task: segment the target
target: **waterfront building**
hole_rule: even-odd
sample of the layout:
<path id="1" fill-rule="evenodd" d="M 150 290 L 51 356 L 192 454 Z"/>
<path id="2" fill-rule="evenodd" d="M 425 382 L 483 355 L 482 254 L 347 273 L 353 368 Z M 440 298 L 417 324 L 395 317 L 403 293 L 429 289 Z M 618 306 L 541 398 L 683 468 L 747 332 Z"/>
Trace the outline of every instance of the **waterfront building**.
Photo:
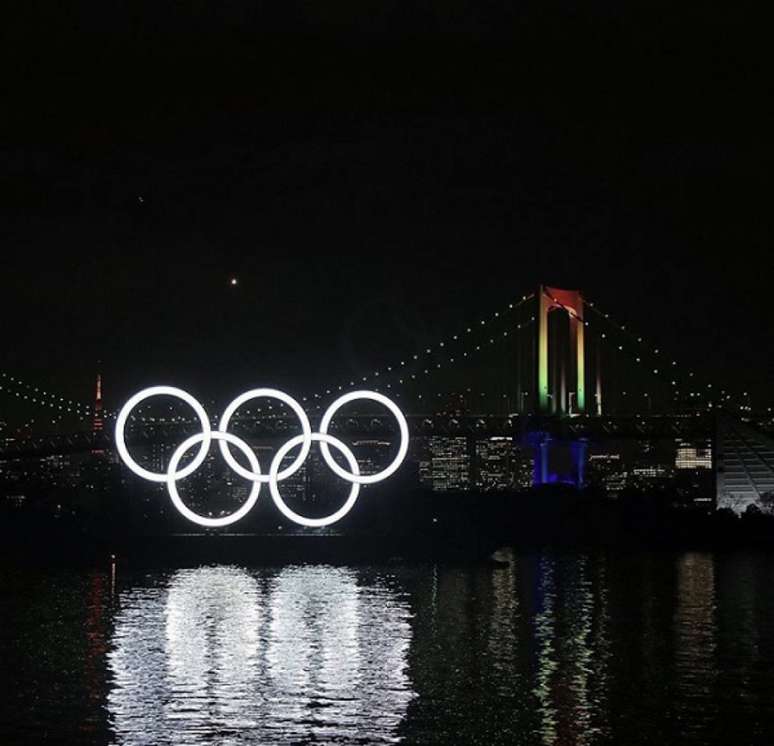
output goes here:
<path id="1" fill-rule="evenodd" d="M 692 469 L 712 469 L 712 448 L 709 442 L 699 445 L 682 441 L 678 441 L 675 459 L 675 468 L 679 470 Z"/>
<path id="2" fill-rule="evenodd" d="M 437 491 L 468 490 L 471 484 L 471 460 L 467 436 L 430 436 L 426 441 L 424 452 L 420 457 L 420 479 L 423 484 Z"/>

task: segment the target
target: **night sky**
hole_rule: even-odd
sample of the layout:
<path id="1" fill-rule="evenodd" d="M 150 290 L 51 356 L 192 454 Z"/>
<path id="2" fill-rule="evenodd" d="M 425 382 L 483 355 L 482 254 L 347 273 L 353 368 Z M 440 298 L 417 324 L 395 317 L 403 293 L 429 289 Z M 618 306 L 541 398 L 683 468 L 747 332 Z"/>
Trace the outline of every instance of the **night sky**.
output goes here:
<path id="1" fill-rule="evenodd" d="M 0 370 L 88 402 L 100 359 L 109 407 L 148 383 L 170 382 L 219 398 L 256 385 L 278 385 L 299 392 L 318 389 L 321 381 L 358 374 L 451 333 L 544 283 L 580 288 L 620 320 L 730 389 L 751 389 L 758 404 L 773 403 L 774 357 L 770 328 L 772 160 L 771 123 L 765 113 L 772 89 L 756 24 L 733 7 L 675 11 L 674 5 L 442 2 L 254 3 L 234 0 L 217 3 L 146 3 L 17 4 L 1 25 L 4 87 L 0 147 L 0 238 L 2 253 Z"/>

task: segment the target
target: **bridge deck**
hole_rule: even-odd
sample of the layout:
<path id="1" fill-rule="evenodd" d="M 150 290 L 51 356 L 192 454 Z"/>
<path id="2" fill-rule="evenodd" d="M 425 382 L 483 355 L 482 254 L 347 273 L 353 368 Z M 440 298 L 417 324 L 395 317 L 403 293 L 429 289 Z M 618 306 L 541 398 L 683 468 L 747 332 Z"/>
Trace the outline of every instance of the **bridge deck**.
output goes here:
<path id="1" fill-rule="evenodd" d="M 682 415 L 598 417 L 547 417 L 528 415 L 509 416 L 480 414 L 457 417 L 442 415 L 411 415 L 407 417 L 412 437 L 449 436 L 465 436 L 478 437 L 507 436 L 523 439 L 532 434 L 563 440 L 587 439 L 602 440 L 621 438 L 708 438 L 714 436 L 715 420 L 710 416 Z M 8 439 L 0 445 L 0 460 L 74 453 L 114 448 L 112 430 L 95 433 L 88 431 L 63 434 L 53 434 L 22 439 Z M 127 429 L 128 444 L 148 444 L 180 441 L 199 431 L 198 422 L 146 422 Z M 347 438 L 392 438 L 398 430 L 392 417 L 359 415 L 333 422 L 331 431 Z M 256 419 L 234 418 L 229 429 L 249 439 L 279 439 L 298 432 L 298 423 L 291 416 Z M 313 422 L 313 429 L 320 423 Z"/>

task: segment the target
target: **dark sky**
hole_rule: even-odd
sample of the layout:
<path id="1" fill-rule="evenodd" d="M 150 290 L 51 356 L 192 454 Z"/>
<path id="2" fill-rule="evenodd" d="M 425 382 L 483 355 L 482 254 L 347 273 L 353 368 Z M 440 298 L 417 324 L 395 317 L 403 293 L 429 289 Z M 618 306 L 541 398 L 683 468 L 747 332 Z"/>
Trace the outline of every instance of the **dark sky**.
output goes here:
<path id="1" fill-rule="evenodd" d="M 81 399 L 88 399 L 97 358 L 102 360 L 110 406 L 144 384 L 163 380 L 221 396 L 255 385 L 281 385 L 298 392 L 317 388 L 320 381 L 358 373 L 432 341 L 546 283 L 580 288 L 621 320 L 730 388 L 750 388 L 769 402 L 774 369 L 770 319 L 772 162 L 771 123 L 765 113 L 772 94 L 761 28 L 733 6 L 675 11 L 673 4 L 437 2 L 260 3 L 232 0 L 218 3 L 19 3 L 2 24 L 4 110 L 0 143 L 2 370 Z"/>

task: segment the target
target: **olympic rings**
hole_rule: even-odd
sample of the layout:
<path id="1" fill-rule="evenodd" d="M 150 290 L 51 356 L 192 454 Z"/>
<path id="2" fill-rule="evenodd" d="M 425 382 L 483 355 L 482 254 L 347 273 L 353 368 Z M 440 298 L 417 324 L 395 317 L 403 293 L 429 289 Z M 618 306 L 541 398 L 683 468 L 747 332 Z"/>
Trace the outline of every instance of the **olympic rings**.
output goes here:
<path id="1" fill-rule="evenodd" d="M 243 393 L 232 401 L 225 410 L 220 421 L 219 430 L 225 433 L 232 416 L 241 405 L 254 398 L 267 397 L 278 399 L 288 405 L 298 417 L 301 423 L 303 435 L 303 441 L 301 450 L 298 456 L 290 466 L 276 476 L 280 480 L 285 479 L 295 473 L 301 466 L 308 454 L 311 446 L 311 427 L 307 416 L 299 403 L 289 395 L 279 390 L 266 388 L 259 388 Z M 268 475 L 260 475 L 259 470 L 254 474 L 244 469 L 232 456 L 225 439 L 220 444 L 221 453 L 229 466 L 241 476 L 247 479 L 268 483 L 270 479 Z"/>
<path id="2" fill-rule="evenodd" d="M 253 481 L 248 497 L 242 507 L 230 515 L 219 518 L 210 518 L 199 515 L 186 506 L 180 498 L 177 488 L 177 480 L 171 478 L 168 483 L 168 491 L 174 505 L 180 513 L 193 522 L 210 527 L 218 527 L 232 524 L 239 520 L 250 511 L 257 501 L 261 485 L 259 481 Z M 204 442 L 210 437 L 218 440 L 222 443 L 229 442 L 238 447 L 245 455 L 256 474 L 261 470 L 256 456 L 243 440 L 229 433 L 214 431 L 207 436 L 203 433 L 195 434 L 183 442 L 174 453 L 169 463 L 168 473 L 174 473 L 181 458 L 192 446 L 199 442 Z"/>
<path id="3" fill-rule="evenodd" d="M 392 400 L 374 391 L 356 391 L 343 395 L 331 404 L 321 419 L 319 432 L 312 432 L 309 419 L 300 404 L 289 395 L 276 389 L 266 388 L 252 389 L 235 398 L 224 410 L 217 430 L 212 430 L 207 413 L 195 398 L 183 390 L 169 386 L 154 386 L 138 392 L 127 401 L 118 414 L 115 435 L 117 450 L 122 460 L 131 471 L 149 481 L 165 483 L 174 507 L 188 519 L 202 526 L 215 527 L 230 525 L 245 516 L 257 502 L 262 483 L 268 483 L 272 499 L 277 507 L 289 520 L 306 527 L 327 526 L 339 520 L 351 510 L 359 495 L 360 485 L 371 484 L 384 480 L 397 470 L 407 455 L 409 437 L 408 426 L 404 415 Z M 174 396 L 190 405 L 199 419 L 202 431 L 185 440 L 172 455 L 166 473 L 152 472 L 140 466 L 129 453 L 125 441 L 125 428 L 131 412 L 135 406 L 146 399 L 158 395 Z M 358 399 L 375 401 L 386 407 L 396 419 L 400 433 L 400 443 L 396 457 L 383 471 L 371 475 L 361 475 L 355 456 L 345 444 L 328 433 L 334 416 L 342 406 Z M 205 460 L 213 439 L 219 441 L 220 452 L 228 465 L 238 474 L 252 483 L 248 497 L 242 506 L 233 513 L 217 518 L 202 516 L 194 512 L 182 502 L 177 489 L 177 482 L 194 472 Z M 302 433 L 290 439 L 277 450 L 267 474 L 262 474 L 259 462 L 255 454 L 245 441 L 227 431 L 231 419 L 239 407 L 247 401 L 262 397 L 275 398 L 289 406 L 300 420 Z M 300 469 L 310 451 L 312 442 L 319 442 L 323 458 L 332 471 L 353 485 L 343 506 L 329 516 L 318 518 L 307 518 L 296 513 L 287 506 L 279 492 L 279 482 L 290 477 Z M 245 454 L 250 468 L 246 470 L 234 457 L 228 445 L 234 445 Z M 188 465 L 178 470 L 181 459 L 197 443 L 201 444 L 196 455 Z M 330 452 L 331 445 L 342 453 L 349 466 L 348 472 L 336 462 Z M 300 445 L 300 452 L 289 466 L 280 471 L 281 463 L 290 451 Z"/>
<path id="4" fill-rule="evenodd" d="M 338 511 L 324 518 L 312 519 L 300 515 L 291 510 L 286 504 L 280 494 L 278 480 L 278 470 L 282 460 L 291 449 L 305 441 L 304 435 L 299 435 L 286 442 L 276 453 L 271 464 L 269 476 L 269 486 L 271 494 L 276 506 L 287 518 L 301 525 L 312 527 L 320 527 L 332 524 L 339 520 L 350 511 L 358 497 L 360 485 L 352 480 L 352 486 L 346 502 Z M 311 440 L 320 442 L 321 447 L 331 445 L 337 448 L 345 457 L 354 475 L 359 475 L 359 468 L 356 460 L 350 449 L 342 441 L 321 432 L 311 434 Z"/>
<path id="5" fill-rule="evenodd" d="M 347 472 L 338 465 L 331 455 L 328 444 L 337 445 L 321 439 L 320 449 L 324 459 L 333 472 L 345 480 L 358 484 L 371 484 L 381 481 L 391 475 L 399 468 L 407 453 L 409 440 L 408 425 L 404 415 L 394 402 L 385 396 L 373 391 L 362 390 L 351 392 L 342 396 L 331 404 L 321 419 L 320 428 L 320 434 L 327 434 L 332 418 L 341 406 L 357 399 L 368 399 L 380 403 L 389 409 L 398 423 L 401 436 L 401 442 L 398 453 L 392 463 L 383 471 L 373 475 L 361 476 L 354 469 L 352 473 Z"/>
<path id="6" fill-rule="evenodd" d="M 205 460 L 209 446 L 209 438 L 211 434 L 210 422 L 206 412 L 195 398 L 183 390 L 168 386 L 155 386 L 143 390 L 131 397 L 122 408 L 117 417 L 115 435 L 117 449 L 120 456 L 129 469 L 139 476 L 149 481 L 160 482 L 167 482 L 171 479 L 177 480 L 190 474 L 198 468 Z M 159 395 L 166 395 L 179 398 L 191 406 L 199 419 L 204 437 L 199 451 L 193 461 L 179 472 L 163 474 L 151 472 L 138 465 L 128 452 L 125 442 L 125 426 L 130 412 L 138 404 L 148 398 Z"/>

